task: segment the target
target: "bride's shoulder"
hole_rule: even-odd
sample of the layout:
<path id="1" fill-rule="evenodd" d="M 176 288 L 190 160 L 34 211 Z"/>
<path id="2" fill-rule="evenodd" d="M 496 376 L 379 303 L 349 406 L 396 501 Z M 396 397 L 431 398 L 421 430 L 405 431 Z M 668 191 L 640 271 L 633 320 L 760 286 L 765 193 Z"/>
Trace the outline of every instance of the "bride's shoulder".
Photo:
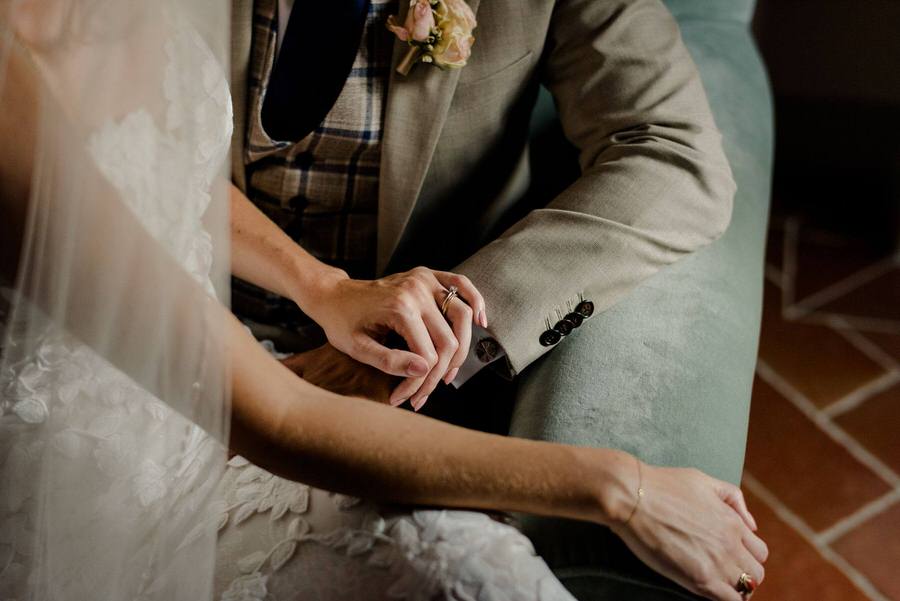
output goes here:
<path id="1" fill-rule="evenodd" d="M 171 31 L 166 44 L 167 63 L 165 68 L 164 83 L 166 98 L 169 102 L 180 101 L 183 106 L 192 106 L 193 118 L 201 118 L 201 127 L 211 127 L 218 132 L 231 127 L 232 113 L 231 97 L 224 51 L 215 49 L 228 43 L 218 38 L 228 30 L 219 27 L 204 31 L 193 15 L 178 11 L 171 11 L 166 15 Z M 226 133 L 230 138 L 230 129 Z"/>

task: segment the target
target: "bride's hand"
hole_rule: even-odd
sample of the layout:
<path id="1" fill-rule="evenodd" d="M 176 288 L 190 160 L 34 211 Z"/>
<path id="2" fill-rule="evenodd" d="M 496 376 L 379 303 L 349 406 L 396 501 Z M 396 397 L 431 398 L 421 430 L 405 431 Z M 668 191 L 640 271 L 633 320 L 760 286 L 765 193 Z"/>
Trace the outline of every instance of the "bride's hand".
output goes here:
<path id="1" fill-rule="evenodd" d="M 625 503 L 618 522 L 610 526 L 637 556 L 652 568 L 697 594 L 716 601 L 742 601 L 742 596 L 735 590 L 742 573 L 747 573 L 759 584 L 764 578 L 764 564 L 768 555 L 767 545 L 755 534 L 756 524 L 747 508 L 741 490 L 734 485 L 717 480 L 695 469 L 663 468 L 641 464 L 643 476 L 641 487 L 645 492 L 635 511 Z"/>
<path id="2" fill-rule="evenodd" d="M 394 391 L 390 398 L 391 405 L 398 405 L 409 398 L 417 411 L 441 380 L 451 381 L 466 358 L 470 343 L 473 318 L 485 328 L 487 324 L 483 297 L 465 276 L 418 267 L 406 272 L 392 275 L 376 280 L 355 280 L 345 277 L 335 279 L 322 285 L 318 297 L 307 312 L 323 328 L 330 343 L 336 348 L 357 360 L 389 374 L 406 378 Z M 392 330 L 405 340 L 410 351 L 387 348 L 384 343 L 386 337 Z M 446 318 L 441 314 L 440 305 L 452 285 L 457 288 L 459 297 L 448 304 Z"/>

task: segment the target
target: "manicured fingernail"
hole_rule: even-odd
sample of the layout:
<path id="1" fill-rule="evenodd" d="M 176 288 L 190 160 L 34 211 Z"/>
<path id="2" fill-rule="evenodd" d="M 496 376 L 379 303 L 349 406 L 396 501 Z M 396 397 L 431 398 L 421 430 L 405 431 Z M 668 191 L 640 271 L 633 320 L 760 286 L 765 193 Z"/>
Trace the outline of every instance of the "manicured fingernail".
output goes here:
<path id="1" fill-rule="evenodd" d="M 424 360 L 418 359 L 412 359 L 408 364 L 406 373 L 410 376 L 418 377 L 422 377 L 428 374 L 428 367 Z"/>
<path id="2" fill-rule="evenodd" d="M 418 412 L 425 403 L 429 397 L 425 396 L 417 400 L 412 401 L 412 405 L 414 410 Z"/>
<path id="3" fill-rule="evenodd" d="M 457 375 L 459 371 L 459 368 L 454 368 L 445 375 L 444 380 L 444 384 L 450 385 Z"/>
<path id="4" fill-rule="evenodd" d="M 401 398 L 394 399 L 389 401 L 389 403 L 392 407 L 396 407 L 403 404 L 406 400 L 406 398 L 400 397 Z"/>
<path id="5" fill-rule="evenodd" d="M 483 309 L 480 313 L 481 321 L 481 326 L 485 328 L 489 327 L 488 326 L 488 323 L 486 315 L 486 313 Z"/>

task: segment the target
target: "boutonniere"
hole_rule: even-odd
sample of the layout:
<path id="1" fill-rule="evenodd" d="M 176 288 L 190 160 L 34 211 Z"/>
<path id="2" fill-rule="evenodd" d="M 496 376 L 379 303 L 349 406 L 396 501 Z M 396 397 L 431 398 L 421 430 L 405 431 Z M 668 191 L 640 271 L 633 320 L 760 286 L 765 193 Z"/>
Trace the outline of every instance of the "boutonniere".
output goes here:
<path id="1" fill-rule="evenodd" d="M 477 24 L 474 13 L 464 0 L 410 0 L 409 8 L 404 25 L 399 25 L 395 16 L 390 16 L 387 21 L 387 27 L 401 40 L 407 42 L 409 49 L 397 68 L 398 74 L 407 75 L 414 63 L 421 62 L 443 68 L 460 68 L 466 65 L 474 40 L 472 33 Z"/>

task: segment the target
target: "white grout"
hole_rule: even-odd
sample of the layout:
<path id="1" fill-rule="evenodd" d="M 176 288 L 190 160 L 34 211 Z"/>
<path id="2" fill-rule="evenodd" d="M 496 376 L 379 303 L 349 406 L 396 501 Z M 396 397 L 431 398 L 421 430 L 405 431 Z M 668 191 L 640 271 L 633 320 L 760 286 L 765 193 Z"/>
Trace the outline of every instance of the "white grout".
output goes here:
<path id="1" fill-rule="evenodd" d="M 820 311 L 816 311 L 802 316 L 803 323 L 814 323 L 824 325 L 831 325 L 836 319 L 845 323 L 845 327 L 851 327 L 860 331 L 896 335 L 900 335 L 900 320 L 858 316 Z M 797 311 L 793 311 L 794 307 L 788 307 L 792 319 L 798 319 Z"/>
<path id="2" fill-rule="evenodd" d="M 900 363 L 861 333 L 853 329 L 894 334 L 900 334 L 900 320 L 862 317 L 821 311 L 817 309 L 875 279 L 900 265 L 900 253 L 875 263 L 807 297 L 796 303 L 796 277 L 798 266 L 799 220 L 794 217 L 785 220 L 783 227 L 783 253 L 781 269 L 769 264 L 765 266 L 765 279 L 781 288 L 781 310 L 783 318 L 823 324 L 835 330 L 864 354 L 884 368 L 887 373 L 860 387 L 823 410 L 819 408 L 761 359 L 757 363 L 757 374 L 779 392 L 828 436 L 859 461 L 891 486 L 892 490 L 839 520 L 818 534 L 801 518 L 793 512 L 747 471 L 744 475 L 744 484 L 776 512 L 778 516 L 819 552 L 822 557 L 842 573 L 873 601 L 889 601 L 869 579 L 831 548 L 831 544 L 857 527 L 900 502 L 900 476 L 831 420 L 835 417 L 857 407 L 875 395 L 900 382 Z"/>
<path id="3" fill-rule="evenodd" d="M 823 323 L 833 318 L 845 319 L 858 329 L 895 334 L 900 334 L 900 320 L 861 317 L 834 313 L 824 313 L 816 309 L 842 296 L 900 266 L 900 252 L 880 260 L 826 287 L 799 301 L 796 298 L 796 276 L 798 271 L 799 237 L 800 222 L 796 216 L 784 219 L 783 231 L 782 270 L 766 265 L 766 278 L 780 286 L 782 291 L 781 308 L 782 314 L 786 319 L 795 320 L 801 319 Z"/>
<path id="4" fill-rule="evenodd" d="M 897 267 L 897 258 L 892 256 L 880 260 L 866 267 L 855 272 L 851 275 L 830 285 L 807 297 L 794 303 L 792 308 L 800 314 L 807 314 L 824 305 L 864 285 L 893 270 Z"/>
<path id="5" fill-rule="evenodd" d="M 842 429 L 831 421 L 828 415 L 819 409 L 808 399 L 777 373 L 765 362 L 765 361 L 759 359 L 756 370 L 759 376 L 779 392 L 812 421 L 819 426 L 824 433 L 844 447 L 855 458 L 870 469 L 893 488 L 900 488 L 900 477 L 889 467 L 876 457 Z"/>
<path id="6" fill-rule="evenodd" d="M 784 227 L 782 270 L 782 279 L 781 283 L 782 293 L 782 311 L 793 304 L 795 300 L 795 284 L 797 269 L 797 252 L 799 232 L 799 222 L 796 217 L 792 217 L 785 220 Z"/>
<path id="7" fill-rule="evenodd" d="M 876 588 L 868 578 L 827 545 L 821 543 L 812 529 L 798 516 L 787 507 L 770 491 L 749 473 L 745 471 L 743 478 L 743 485 L 772 509 L 781 520 L 791 527 L 812 546 L 816 549 L 823 558 L 842 573 L 861 591 L 873 601 L 891 601 Z M 796 576 L 802 579 L 802 574 Z"/>
<path id="8" fill-rule="evenodd" d="M 846 319 L 836 316 L 832 316 L 829 320 L 831 326 L 835 329 L 850 342 L 869 357 L 883 366 L 888 370 L 895 370 L 900 371 L 900 362 L 890 355 L 864 335 L 852 328 Z"/>
<path id="9" fill-rule="evenodd" d="M 862 524 L 887 510 L 900 501 L 900 489 L 895 489 L 870 502 L 852 514 L 848 515 L 815 536 L 816 540 L 822 544 L 830 544 Z"/>
<path id="10" fill-rule="evenodd" d="M 783 279 L 783 274 L 781 270 L 773 265 L 766 263 L 764 270 L 765 278 L 773 284 L 779 287 L 781 287 Z"/>
<path id="11" fill-rule="evenodd" d="M 858 407 L 871 398 L 900 382 L 900 372 L 896 371 L 890 371 L 877 378 L 859 387 L 855 390 L 842 398 L 830 404 L 825 408 L 820 411 L 829 417 L 834 418 L 848 412 Z"/>

